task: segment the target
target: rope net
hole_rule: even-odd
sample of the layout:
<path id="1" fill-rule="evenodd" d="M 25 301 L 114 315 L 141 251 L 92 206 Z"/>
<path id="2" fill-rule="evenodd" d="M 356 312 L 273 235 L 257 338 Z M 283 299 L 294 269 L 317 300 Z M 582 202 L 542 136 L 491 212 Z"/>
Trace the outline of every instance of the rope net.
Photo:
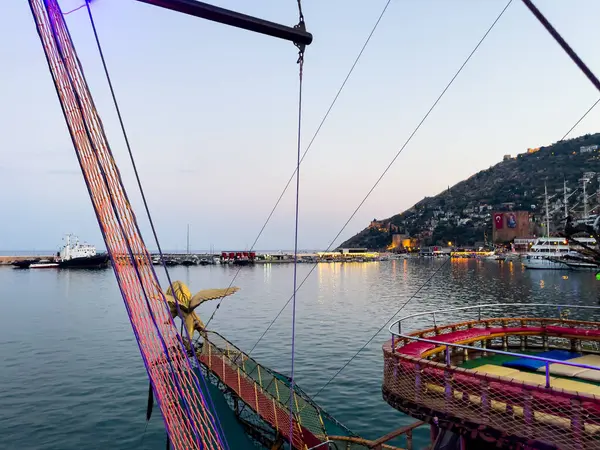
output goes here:
<path id="1" fill-rule="evenodd" d="M 291 379 L 260 364 L 222 336 L 215 332 L 205 332 L 198 359 L 230 389 L 250 408 L 273 427 L 280 435 L 287 439 L 289 435 L 290 424 L 289 403 L 292 394 L 293 440 L 293 448 L 306 449 L 322 443 L 334 436 L 349 438 L 358 438 L 358 436 L 336 420 L 321 408 L 297 385 L 291 390 Z M 354 448 L 368 448 L 354 443 Z M 345 443 L 351 442 L 344 439 Z"/>
<path id="2" fill-rule="evenodd" d="M 383 396 L 390 405 L 413 416 L 448 429 L 475 434 L 494 445 L 500 442 L 572 450 L 588 448 L 600 448 L 600 368 L 590 369 L 586 380 L 571 376 L 582 369 L 559 364 L 550 364 L 551 376 L 545 375 L 543 363 L 520 370 L 502 363 L 504 356 L 487 351 L 492 349 L 505 350 L 514 349 L 525 357 L 545 351 L 567 352 L 597 361 L 600 357 L 598 350 L 600 331 L 597 323 L 558 319 L 504 318 L 471 321 L 417 332 L 414 337 L 458 344 L 468 344 L 481 350 L 476 350 L 433 344 L 404 338 L 384 344 L 384 367 Z"/>
<path id="3" fill-rule="evenodd" d="M 30 6 L 88 190 L 124 301 L 171 443 L 174 449 L 224 449 L 223 441 L 215 429 L 215 419 L 207 407 L 200 390 L 197 375 L 193 371 L 182 341 L 172 320 L 147 250 L 140 234 L 139 229 L 106 137 L 60 8 L 56 0 L 29 0 Z"/>

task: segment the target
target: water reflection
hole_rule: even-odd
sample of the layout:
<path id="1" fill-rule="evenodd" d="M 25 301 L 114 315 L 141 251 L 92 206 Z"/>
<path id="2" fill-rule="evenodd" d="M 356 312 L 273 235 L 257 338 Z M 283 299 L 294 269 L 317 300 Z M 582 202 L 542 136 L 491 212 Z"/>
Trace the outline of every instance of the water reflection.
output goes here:
<path id="1" fill-rule="evenodd" d="M 139 449 L 139 435 L 131 430 L 143 430 L 147 377 L 112 271 L 89 272 L 61 271 L 54 273 L 0 269 L 0 299 L 8 299 L 0 316 L 0 359 L 7 361 L 0 373 L 0 422 L 6 425 L 2 443 L 9 448 L 40 448 L 78 449 L 84 438 L 89 450 L 109 448 Z M 591 273 L 523 270 L 521 263 L 466 260 L 411 259 L 376 263 L 320 263 L 297 293 L 296 382 L 309 393 L 314 393 L 410 299 L 398 317 L 423 311 L 482 304 L 513 303 L 535 303 L 597 305 L 598 284 Z M 387 405 L 381 398 L 382 357 L 380 345 L 390 337 L 385 327 L 358 357 L 317 397 L 318 402 L 341 422 L 368 438 L 376 438 L 412 421 Z M 242 290 L 224 300 L 210 325 L 248 352 L 292 294 L 292 264 L 263 264 L 240 269 L 235 282 Z M 288 305 L 253 353 L 254 357 L 276 370 L 289 373 L 291 312 Z M 227 287 L 239 267 L 224 266 L 169 267 L 172 280 L 183 279 L 193 291 L 213 287 Z M 153 416 L 144 443 L 147 449 L 164 448 L 164 431 L 160 413 Z M 497 314 L 559 314 L 557 306 L 544 307 L 500 308 Z M 202 318 L 209 317 L 217 304 L 208 301 L 197 309 Z M 430 317 L 411 320 L 407 327 L 416 328 L 432 325 Z M 570 308 L 570 318 L 589 318 L 592 313 Z M 299 264 L 298 279 L 302 281 L 313 265 Z M 420 449 L 427 436 L 416 433 L 415 447 Z M 19 317 L 27 317 L 29 326 L 23 327 Z M 161 282 L 166 286 L 163 270 L 158 270 Z M 22 395 L 22 385 L 28 386 L 28 395 Z"/>

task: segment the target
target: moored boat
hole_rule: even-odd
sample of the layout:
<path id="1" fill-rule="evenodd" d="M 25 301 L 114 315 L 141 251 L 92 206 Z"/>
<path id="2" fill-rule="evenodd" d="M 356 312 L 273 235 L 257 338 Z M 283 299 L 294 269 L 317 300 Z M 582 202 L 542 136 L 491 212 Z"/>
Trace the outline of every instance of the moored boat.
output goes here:
<path id="1" fill-rule="evenodd" d="M 103 268 L 108 267 L 109 261 L 109 255 L 106 253 L 97 253 L 95 246 L 86 243 L 80 244 L 78 238 L 68 234 L 65 239 L 65 243 L 57 255 L 57 263 L 60 268 Z"/>

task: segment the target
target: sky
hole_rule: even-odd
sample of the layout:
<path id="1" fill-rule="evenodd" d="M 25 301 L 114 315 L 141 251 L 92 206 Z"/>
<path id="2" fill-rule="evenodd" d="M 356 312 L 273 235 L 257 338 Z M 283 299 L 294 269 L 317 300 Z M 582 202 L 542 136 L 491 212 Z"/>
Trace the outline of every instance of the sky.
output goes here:
<path id="1" fill-rule="evenodd" d="M 168 11 L 132 0 L 95 0 L 92 8 L 138 168 L 163 249 L 182 250 L 186 248 L 186 228 L 189 223 L 192 249 L 249 249 L 294 168 L 296 155 L 298 76 L 297 51 L 293 44 Z M 329 245 L 461 64 L 505 5 L 507 0 L 394 0 L 301 167 L 299 245 L 302 249 L 323 249 Z M 372 219 L 389 217 L 500 161 L 503 156 L 558 141 L 600 95 L 519 0 L 515 0 L 419 132 L 334 244 L 362 230 Z M 0 1 L 0 62 L 0 251 L 56 249 L 65 233 L 73 233 L 100 248 L 104 246 L 26 0 Z M 304 151 L 387 0 L 304 0 L 303 7 L 307 27 L 315 37 L 305 54 L 302 138 Z M 66 18 L 148 248 L 155 248 L 86 13 L 83 8 Z M 600 74 L 597 31 L 600 3 L 596 0 L 536 0 L 537 5 L 596 74 Z M 289 249 L 293 247 L 295 191 L 292 185 L 257 244 L 256 249 Z M 215 0 L 211 3 L 292 26 L 298 20 L 296 0 Z M 600 131 L 600 106 L 573 131 L 572 136 Z M 79 6 L 82 0 L 61 0 L 63 11 Z"/>

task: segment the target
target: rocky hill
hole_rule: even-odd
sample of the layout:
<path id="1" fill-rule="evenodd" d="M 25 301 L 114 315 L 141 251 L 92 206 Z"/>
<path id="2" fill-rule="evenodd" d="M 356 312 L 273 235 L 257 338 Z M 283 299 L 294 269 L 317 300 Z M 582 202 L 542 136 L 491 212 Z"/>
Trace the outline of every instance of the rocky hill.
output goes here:
<path id="1" fill-rule="evenodd" d="M 363 247 L 380 250 L 391 247 L 393 234 L 401 234 L 420 239 L 421 245 L 446 244 L 451 241 L 458 245 L 471 245 L 484 240 L 484 234 L 491 235 L 491 212 L 505 210 L 526 210 L 531 212 L 535 221 L 541 221 L 545 215 L 544 198 L 544 182 L 547 184 L 551 215 L 556 227 L 560 227 L 560 220 L 564 218 L 563 197 L 563 181 L 567 182 L 568 204 L 575 216 L 583 214 L 583 177 L 589 180 L 586 185 L 590 213 L 600 210 L 599 182 L 600 178 L 600 133 L 558 142 L 549 146 L 531 149 L 514 157 L 506 156 L 503 161 L 464 180 L 433 197 L 426 197 L 409 209 L 399 214 L 383 220 L 375 220 L 366 228 L 338 247 Z"/>

